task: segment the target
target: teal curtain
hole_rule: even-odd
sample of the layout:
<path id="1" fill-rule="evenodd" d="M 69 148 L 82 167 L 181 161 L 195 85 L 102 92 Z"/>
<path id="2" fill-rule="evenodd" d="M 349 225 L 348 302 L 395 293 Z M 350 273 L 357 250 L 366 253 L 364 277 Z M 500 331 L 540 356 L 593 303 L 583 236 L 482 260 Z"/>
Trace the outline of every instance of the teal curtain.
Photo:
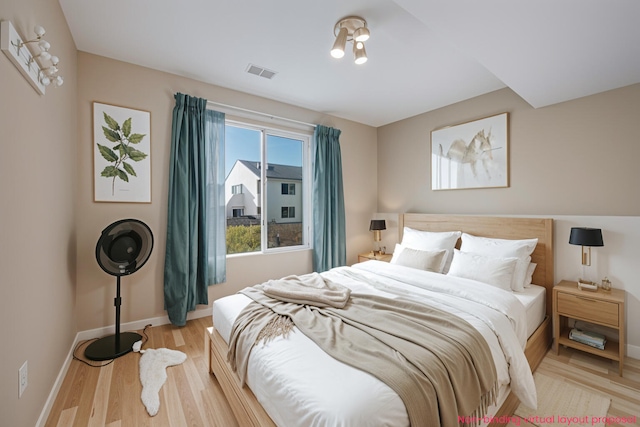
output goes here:
<path id="1" fill-rule="evenodd" d="M 208 304 L 208 285 L 225 281 L 225 266 L 224 258 L 219 251 L 221 239 L 224 249 L 224 153 L 220 152 L 224 146 L 224 114 L 206 110 L 207 100 L 177 93 L 175 97 L 176 102 L 173 112 L 169 182 L 167 230 L 164 277 L 165 308 L 172 324 L 179 326 L 186 325 L 187 311 L 194 311 L 197 304 Z M 222 226 L 216 224 L 222 220 Z M 220 213 L 220 198 L 222 202 Z"/>
<path id="2" fill-rule="evenodd" d="M 324 126 L 317 125 L 314 133 L 313 146 L 314 169 L 313 174 L 313 218 L 314 230 L 313 267 L 316 272 L 326 271 L 334 267 L 346 265 L 346 248 L 345 215 L 342 173 L 341 154 L 339 140 L 340 130 Z"/>

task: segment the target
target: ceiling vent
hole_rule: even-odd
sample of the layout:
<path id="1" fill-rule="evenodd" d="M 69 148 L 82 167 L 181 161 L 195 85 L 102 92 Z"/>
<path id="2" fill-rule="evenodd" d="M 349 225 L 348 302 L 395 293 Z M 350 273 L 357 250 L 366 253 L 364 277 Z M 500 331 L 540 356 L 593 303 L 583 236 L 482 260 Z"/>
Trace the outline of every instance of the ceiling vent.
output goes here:
<path id="1" fill-rule="evenodd" d="M 269 70 L 265 68 L 251 64 L 250 63 L 246 71 L 251 74 L 253 74 L 267 79 L 271 79 L 277 74 L 275 71 Z"/>

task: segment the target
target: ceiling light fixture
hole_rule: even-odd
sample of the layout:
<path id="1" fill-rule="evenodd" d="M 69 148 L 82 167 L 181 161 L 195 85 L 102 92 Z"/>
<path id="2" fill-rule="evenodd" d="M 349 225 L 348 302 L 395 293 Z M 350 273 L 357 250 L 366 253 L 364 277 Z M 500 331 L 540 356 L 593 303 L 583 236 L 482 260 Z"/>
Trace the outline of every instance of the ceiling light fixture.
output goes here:
<path id="1" fill-rule="evenodd" d="M 334 28 L 334 34 L 336 38 L 330 55 L 338 59 L 343 57 L 345 53 L 346 42 L 353 42 L 353 51 L 356 64 L 363 64 L 368 60 L 366 53 L 364 43 L 370 36 L 370 32 L 364 19 L 356 16 L 350 16 L 344 18 L 337 22 Z"/>

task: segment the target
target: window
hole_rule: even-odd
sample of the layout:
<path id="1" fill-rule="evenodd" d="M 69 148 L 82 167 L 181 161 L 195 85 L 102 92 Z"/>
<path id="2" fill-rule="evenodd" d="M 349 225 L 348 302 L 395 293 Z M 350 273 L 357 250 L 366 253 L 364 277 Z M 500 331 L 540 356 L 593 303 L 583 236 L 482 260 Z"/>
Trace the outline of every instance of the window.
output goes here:
<path id="1" fill-rule="evenodd" d="M 281 214 L 281 218 L 295 218 L 295 207 L 282 207 Z"/>
<path id="2" fill-rule="evenodd" d="M 281 194 L 286 195 L 295 195 L 295 184 L 293 183 L 283 183 L 281 189 Z"/>
<path id="3" fill-rule="evenodd" d="M 227 212 L 227 254 L 255 252 L 266 252 L 285 249 L 308 248 L 310 239 L 310 148 L 310 134 L 289 132 L 227 120 L 225 136 L 225 156 L 226 179 L 225 184 Z M 243 219 L 235 219 L 241 215 Z"/>

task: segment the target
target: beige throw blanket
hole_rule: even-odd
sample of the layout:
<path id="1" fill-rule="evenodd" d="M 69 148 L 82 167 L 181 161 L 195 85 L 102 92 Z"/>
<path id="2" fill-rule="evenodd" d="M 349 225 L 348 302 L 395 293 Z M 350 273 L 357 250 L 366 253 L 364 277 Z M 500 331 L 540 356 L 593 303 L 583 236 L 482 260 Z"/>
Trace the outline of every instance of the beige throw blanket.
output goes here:
<path id="1" fill-rule="evenodd" d="M 279 300 L 289 302 L 300 304 L 306 304 L 321 307 L 332 307 L 341 308 L 345 306 L 350 296 L 350 289 L 325 279 L 319 273 L 313 273 L 302 276 L 291 275 L 277 280 L 271 280 L 262 285 L 262 289 L 266 295 Z"/>
<path id="2" fill-rule="evenodd" d="M 296 326 L 326 352 L 342 362 L 370 373 L 391 387 L 403 399 L 412 427 L 437 426 L 452 427 L 462 425 L 458 416 L 477 419 L 483 416 L 488 406 L 495 403 L 497 391 L 497 377 L 489 347 L 479 333 L 465 321 L 444 311 L 402 298 L 393 299 L 372 295 L 351 294 L 350 302 L 341 309 L 289 303 L 271 298 L 265 294 L 259 285 L 240 292 L 255 300 L 240 313 L 234 324 L 229 345 L 228 360 L 238 373 L 243 383 L 250 350 L 259 341 L 263 328 L 284 316 L 290 318 Z"/>

